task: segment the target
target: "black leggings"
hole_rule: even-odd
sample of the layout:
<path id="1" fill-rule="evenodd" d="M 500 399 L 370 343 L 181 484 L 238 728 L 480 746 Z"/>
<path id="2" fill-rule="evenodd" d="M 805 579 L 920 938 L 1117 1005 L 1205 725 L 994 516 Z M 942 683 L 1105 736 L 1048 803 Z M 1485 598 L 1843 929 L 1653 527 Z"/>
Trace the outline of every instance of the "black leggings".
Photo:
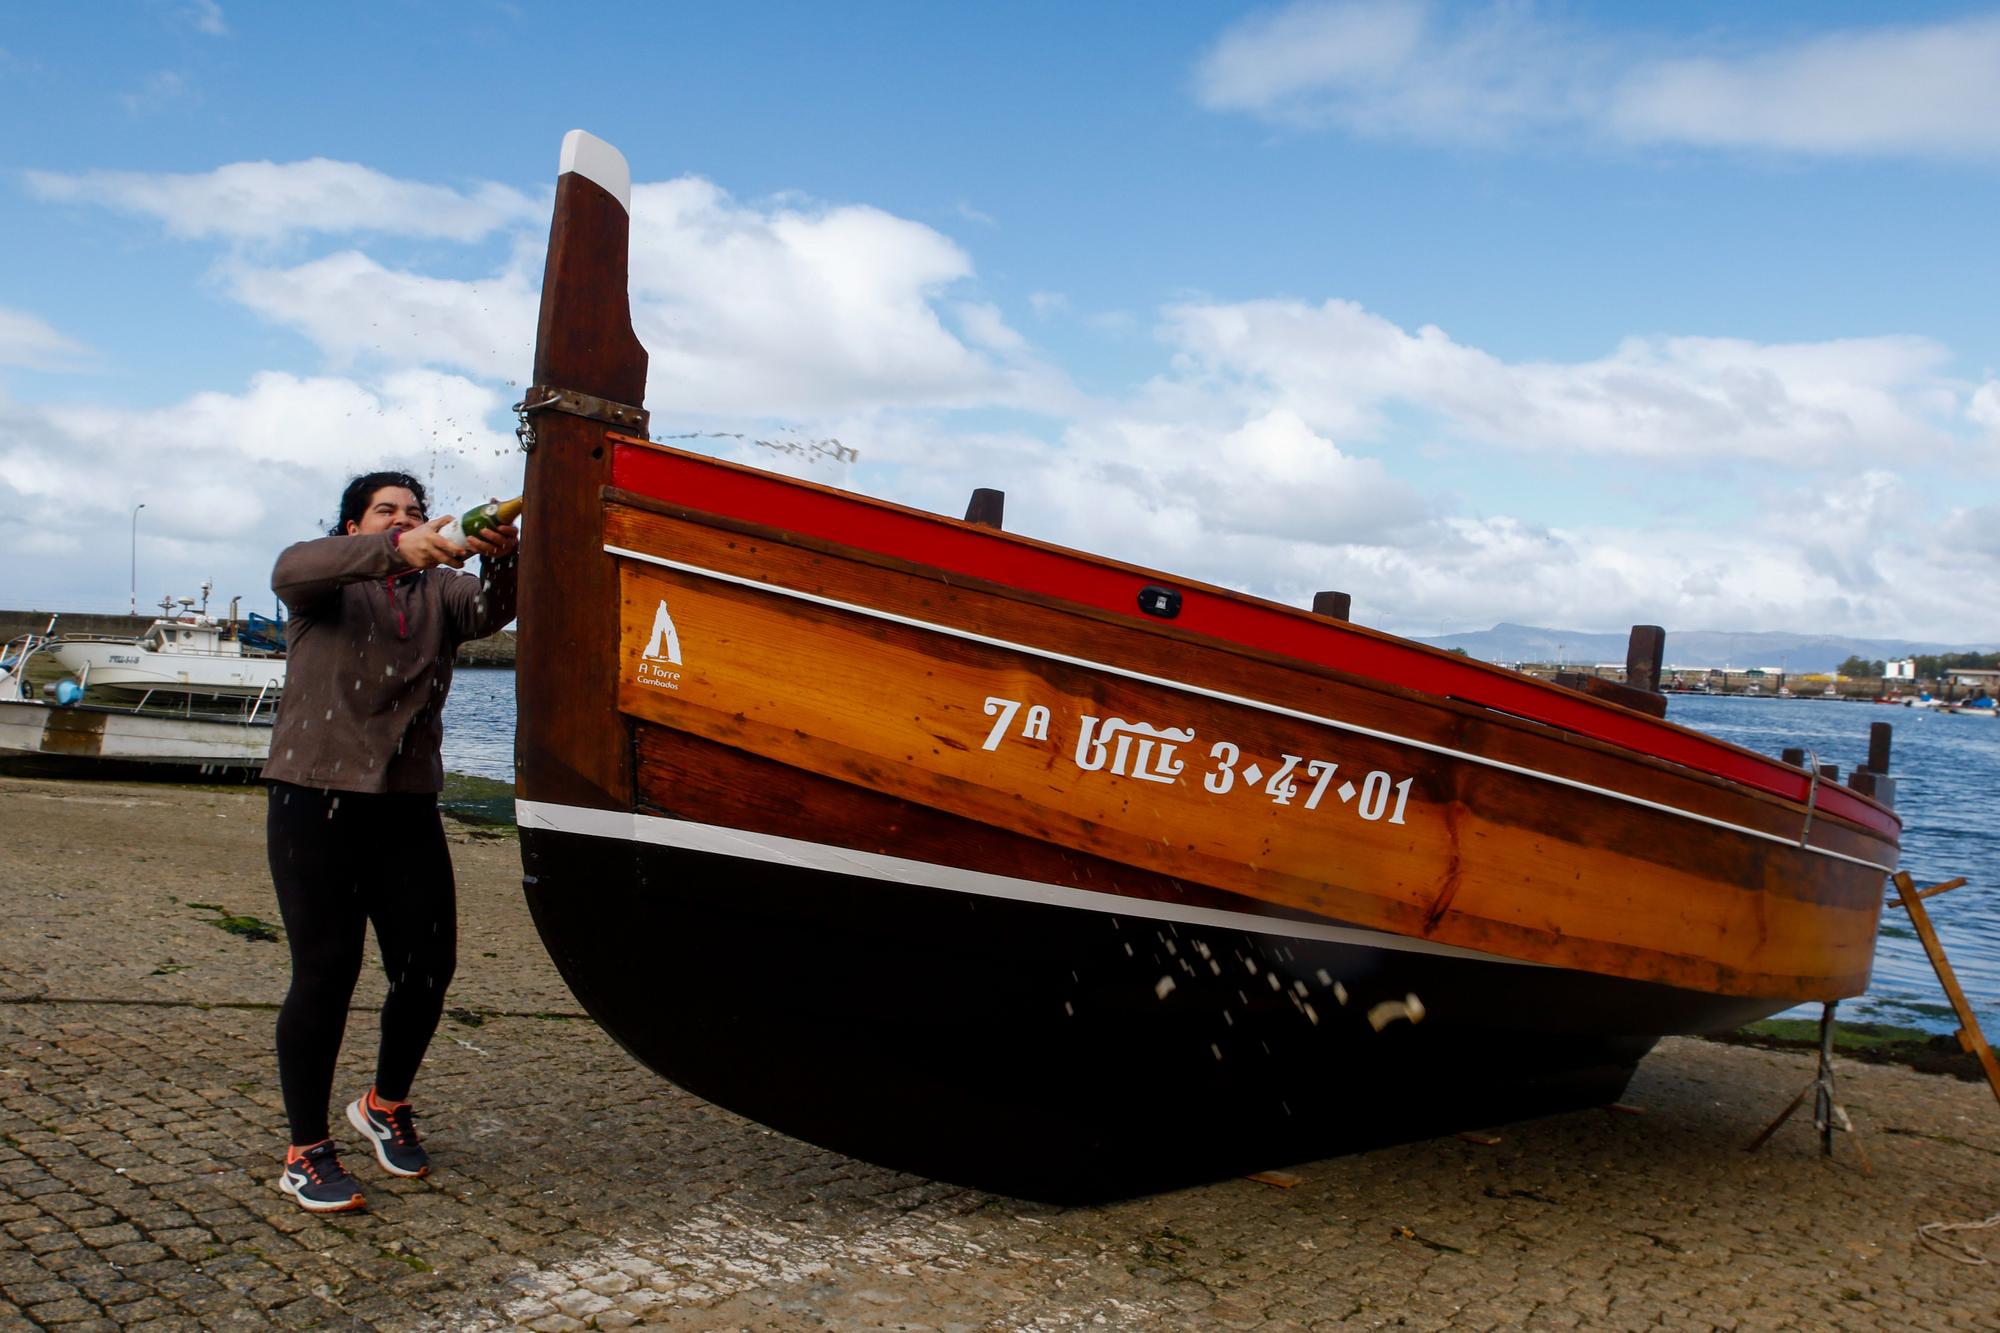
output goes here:
<path id="1" fill-rule="evenodd" d="M 373 794 L 322 790 L 273 781 L 270 786 L 266 833 L 271 872 L 292 958 L 292 982 L 278 1016 L 276 1037 L 281 1088 L 293 1144 L 306 1145 L 328 1138 L 328 1111 L 335 1066 L 363 956 L 366 926 L 373 921 L 390 989 L 383 1007 L 375 1088 L 385 1100 L 404 1100 L 439 1021 L 456 957 L 455 887 L 434 794 Z"/>

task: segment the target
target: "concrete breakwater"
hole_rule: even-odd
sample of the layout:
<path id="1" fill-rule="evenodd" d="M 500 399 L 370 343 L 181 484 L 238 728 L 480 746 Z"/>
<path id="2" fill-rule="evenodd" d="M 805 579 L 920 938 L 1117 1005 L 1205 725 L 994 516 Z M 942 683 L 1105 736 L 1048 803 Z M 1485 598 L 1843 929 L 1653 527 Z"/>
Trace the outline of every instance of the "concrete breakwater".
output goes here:
<path id="1" fill-rule="evenodd" d="M 157 617 L 150 614 L 135 615 L 37 610 L 0 610 L 0 644 L 24 634 L 45 632 L 53 616 L 56 634 L 99 635 L 110 637 L 135 637 L 145 631 Z M 509 629 L 487 638 L 469 642 L 461 646 L 455 660 L 459 665 L 488 667 L 511 667 L 515 660 L 515 633 Z"/>

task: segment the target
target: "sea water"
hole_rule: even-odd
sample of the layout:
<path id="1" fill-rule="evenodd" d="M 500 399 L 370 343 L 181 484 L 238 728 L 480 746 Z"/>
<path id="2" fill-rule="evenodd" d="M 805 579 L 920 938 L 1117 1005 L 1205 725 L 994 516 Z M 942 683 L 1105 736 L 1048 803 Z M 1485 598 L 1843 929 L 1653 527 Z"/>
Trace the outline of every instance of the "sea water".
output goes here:
<path id="1" fill-rule="evenodd" d="M 1695 695 L 1670 698 L 1669 719 L 1767 755 L 1794 747 L 1813 750 L 1821 763 L 1837 764 L 1843 777 L 1867 760 L 1870 723 L 1892 724 L 1891 776 L 1896 780 L 1896 810 L 1903 820 L 1901 867 L 1921 886 L 1963 876 L 1966 886 L 1924 901 L 1961 985 L 1988 1037 L 2000 1031 L 2000 718 L 1818 699 Z M 1841 1004 L 1841 1016 L 1949 1032 L 1959 1025 L 1905 911 L 1892 907 L 1884 909 L 1870 988 L 1864 997 Z M 1797 1011 L 1797 1016 L 1818 1016 L 1815 1006 Z"/>
<path id="2" fill-rule="evenodd" d="M 1729 696 L 1673 696 L 1669 719 L 1771 756 L 1791 746 L 1810 750 L 1845 774 L 1867 759 L 1870 723 L 1886 720 L 1895 726 L 1891 769 L 1897 783 L 1896 804 L 1903 821 L 1902 864 L 1921 886 L 1964 875 L 1967 886 L 1925 901 L 1961 982 L 1988 1037 L 2000 1036 L 2000 718 L 1812 699 Z M 1949 1032 L 1958 1025 L 1904 911 L 1886 908 L 1868 995 L 1842 1003 L 1841 1016 Z M 514 677 L 510 670 L 465 668 L 458 670 L 445 714 L 444 760 L 447 770 L 507 781 L 513 777 Z M 1816 1017 L 1815 1007 L 1797 1013 Z"/>

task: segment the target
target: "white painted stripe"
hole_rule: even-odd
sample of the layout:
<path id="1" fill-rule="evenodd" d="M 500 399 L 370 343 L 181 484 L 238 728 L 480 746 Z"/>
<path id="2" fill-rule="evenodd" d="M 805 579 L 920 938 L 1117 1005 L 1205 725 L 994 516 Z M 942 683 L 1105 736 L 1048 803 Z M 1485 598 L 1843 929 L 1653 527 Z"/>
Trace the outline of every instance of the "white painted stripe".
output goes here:
<path id="1" fill-rule="evenodd" d="M 620 151 L 602 139 L 579 129 L 567 132 L 562 142 L 558 175 L 575 172 L 591 180 L 617 199 L 629 216 L 631 208 L 630 173 L 628 163 Z"/>
<path id="2" fill-rule="evenodd" d="M 519 827 L 633 841 L 891 883 L 1138 918 L 1527 967 L 1546 965 L 1385 932 L 1157 901 L 864 852 L 807 841 L 649 815 L 517 799 L 514 814 Z"/>
<path id="3" fill-rule="evenodd" d="M 606 544 L 602 549 L 607 553 L 860 615 L 1146 683 L 1417 749 L 1593 794 L 1788 847 L 1801 847 L 1799 841 L 1615 790 L 1410 737 L 1175 680 L 834 599 L 617 546 Z M 1804 846 L 1802 850 L 1891 874 L 1894 868 L 1824 848 Z"/>

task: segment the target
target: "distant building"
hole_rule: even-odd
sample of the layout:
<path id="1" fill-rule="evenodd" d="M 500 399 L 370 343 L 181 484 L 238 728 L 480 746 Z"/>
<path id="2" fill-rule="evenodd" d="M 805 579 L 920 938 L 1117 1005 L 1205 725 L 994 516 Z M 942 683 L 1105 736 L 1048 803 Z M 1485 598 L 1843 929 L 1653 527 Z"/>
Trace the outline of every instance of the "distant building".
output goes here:
<path id="1" fill-rule="evenodd" d="M 1914 659 L 1889 660 L 1885 664 L 1884 679 L 1892 681 L 1914 681 L 1916 677 L 1916 665 Z"/>

